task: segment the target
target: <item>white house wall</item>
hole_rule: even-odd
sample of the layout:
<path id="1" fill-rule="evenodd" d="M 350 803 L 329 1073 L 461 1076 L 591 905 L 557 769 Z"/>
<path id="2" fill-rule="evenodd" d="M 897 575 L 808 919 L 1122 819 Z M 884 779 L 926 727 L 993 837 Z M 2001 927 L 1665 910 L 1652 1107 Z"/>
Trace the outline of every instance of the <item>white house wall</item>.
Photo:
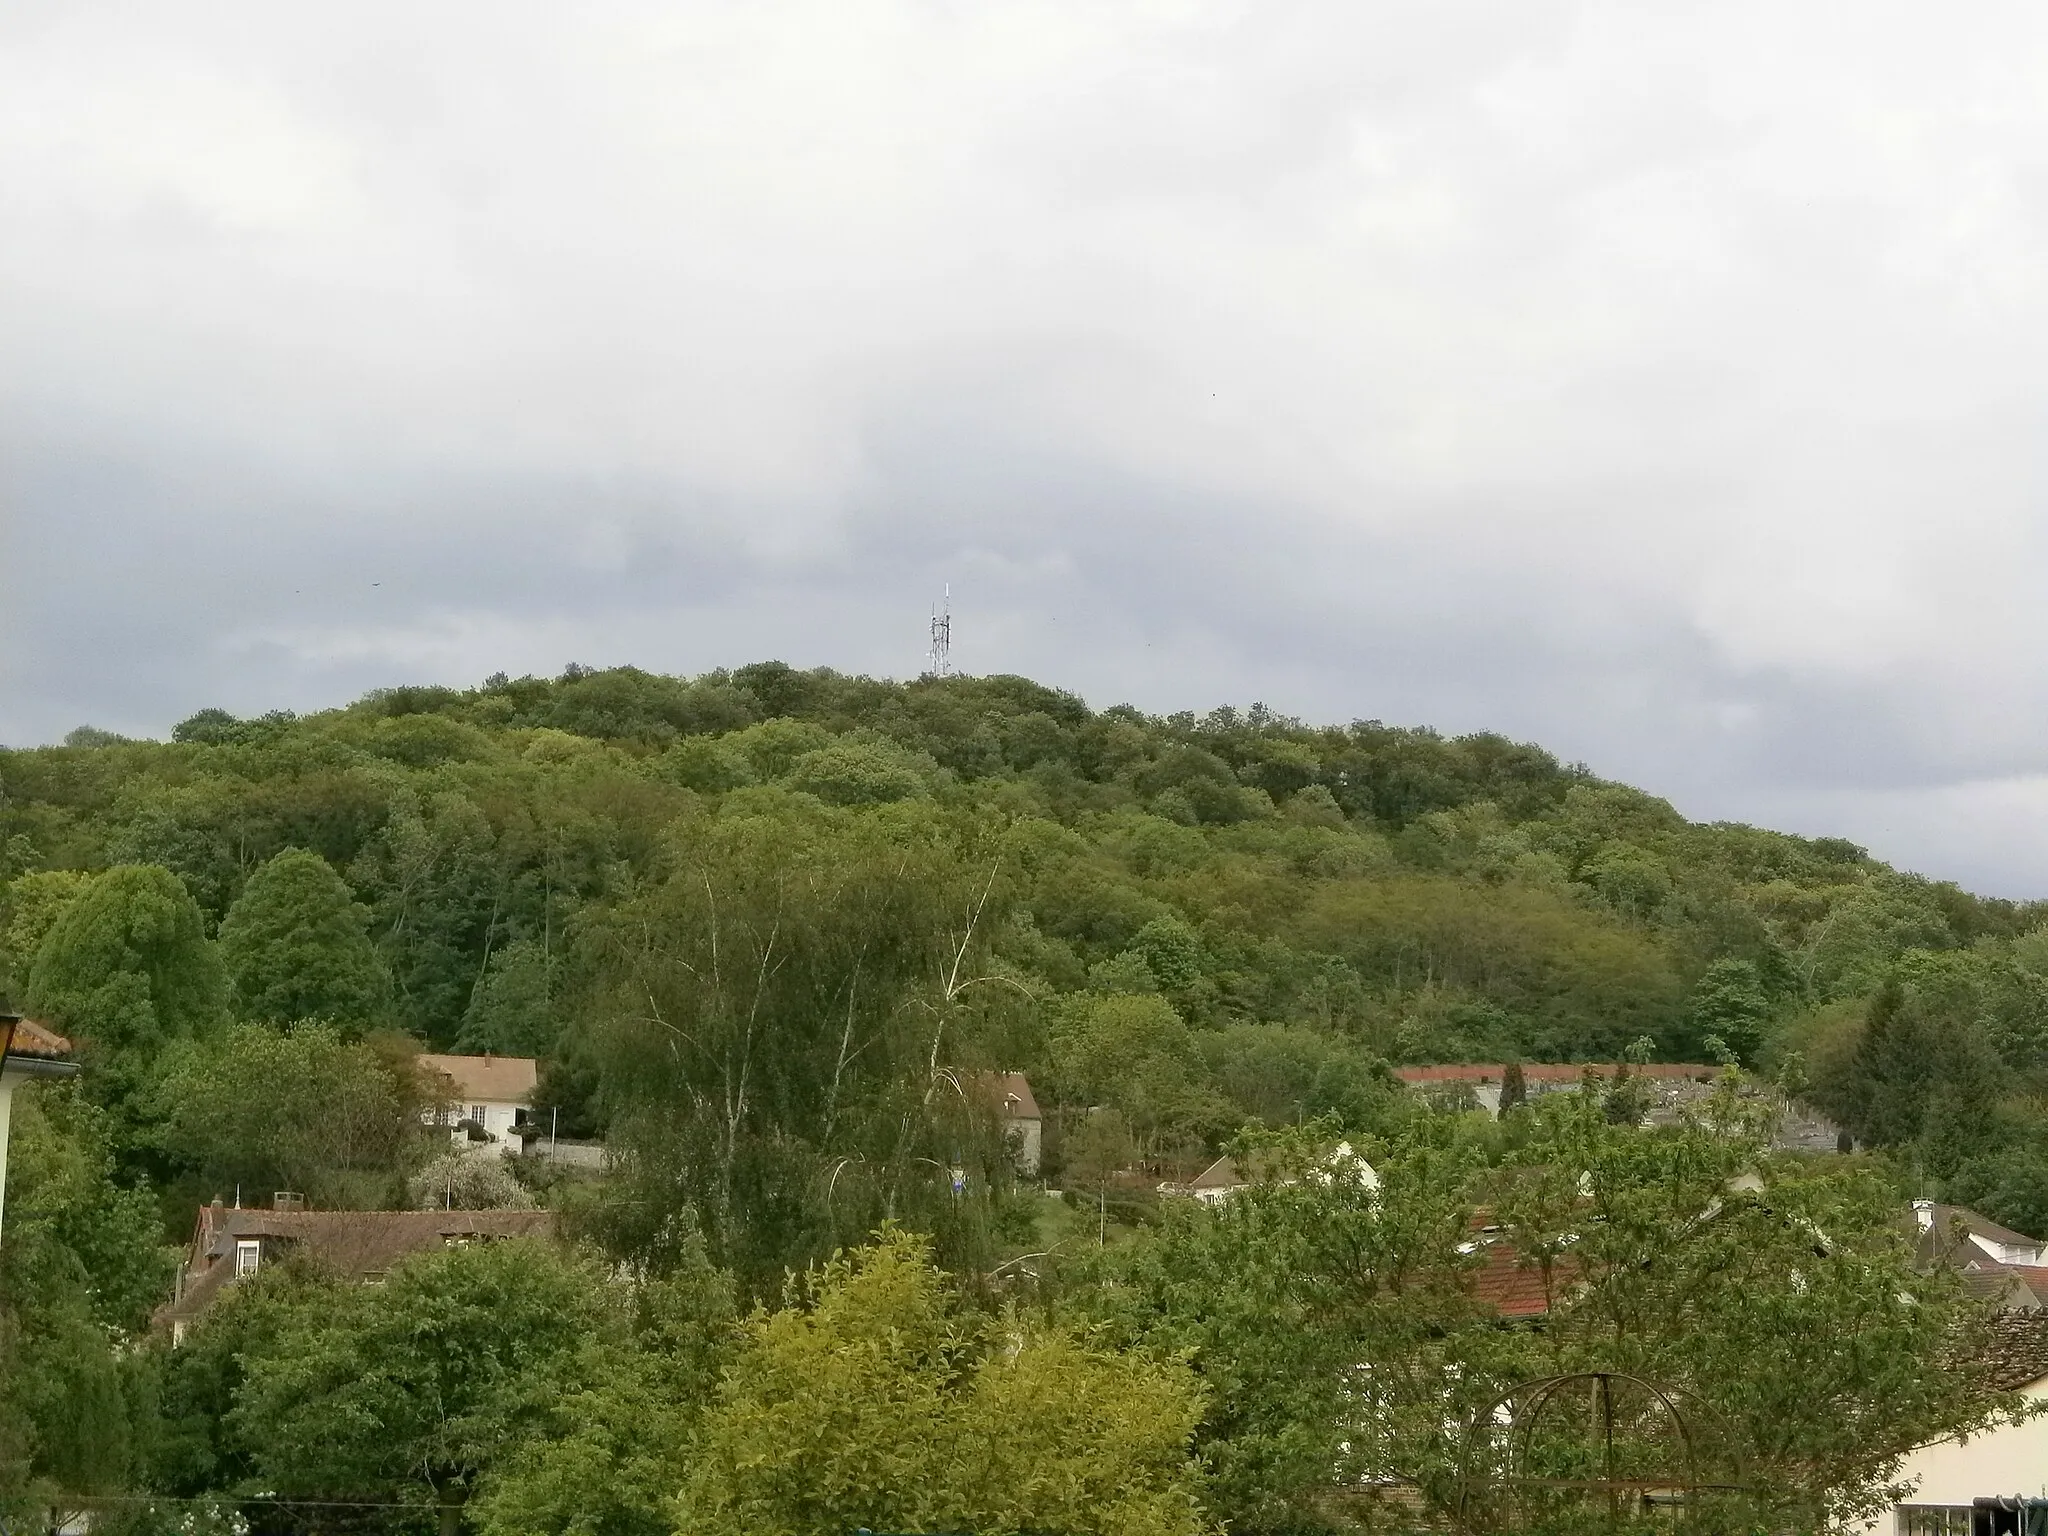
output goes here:
<path id="1" fill-rule="evenodd" d="M 2048 1496 L 2048 1417 L 2038 1417 L 2014 1426 L 1999 1427 L 1963 1441 L 1944 1441 L 1918 1449 L 1908 1456 L 1901 1471 L 1901 1481 L 1916 1484 L 1906 1502 L 1916 1505 L 1969 1506 L 1976 1497 Z M 2027 1400 L 2037 1405 L 2048 1401 L 2048 1379 L 2026 1389 Z M 1889 1516 L 1865 1529 L 1886 1535 L 1895 1528 L 1895 1517 Z"/>
<path id="2" fill-rule="evenodd" d="M 469 1118 L 472 1109 L 480 1107 L 485 1111 L 480 1125 L 498 1140 L 487 1145 L 489 1149 L 505 1155 L 516 1155 L 520 1149 L 520 1140 L 512 1134 L 518 1113 L 523 1106 L 497 1102 L 472 1103 L 456 1102 L 451 1113 L 458 1119 Z M 451 1132 L 451 1138 L 459 1144 L 464 1143 L 467 1132 L 457 1130 Z"/>

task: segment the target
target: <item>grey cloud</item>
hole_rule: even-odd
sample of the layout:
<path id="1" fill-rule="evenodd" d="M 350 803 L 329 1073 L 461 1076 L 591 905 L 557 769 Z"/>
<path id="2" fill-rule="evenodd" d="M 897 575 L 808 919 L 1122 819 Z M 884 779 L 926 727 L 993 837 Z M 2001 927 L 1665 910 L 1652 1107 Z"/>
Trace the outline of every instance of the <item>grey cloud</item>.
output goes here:
<path id="1" fill-rule="evenodd" d="M 1256 699 L 1317 720 L 1363 716 L 1514 733 L 1708 814 L 1851 835 L 1904 862 L 2008 894 L 2040 894 L 2048 848 L 2048 678 L 2038 378 L 2048 341 L 2045 21 L 2025 6 L 1988 7 L 1940 33 L 1857 6 L 1410 5 L 930 6 L 380 8 L 265 14 L 196 5 L 172 19 L 89 5 L 11 9 L 0 29 L 0 740 L 48 740 L 79 721 L 157 733 L 197 706 L 313 708 L 388 682 L 623 661 L 687 671 L 768 656 L 901 675 L 918 667 L 928 603 L 953 583 L 962 661 L 1161 709 Z"/>

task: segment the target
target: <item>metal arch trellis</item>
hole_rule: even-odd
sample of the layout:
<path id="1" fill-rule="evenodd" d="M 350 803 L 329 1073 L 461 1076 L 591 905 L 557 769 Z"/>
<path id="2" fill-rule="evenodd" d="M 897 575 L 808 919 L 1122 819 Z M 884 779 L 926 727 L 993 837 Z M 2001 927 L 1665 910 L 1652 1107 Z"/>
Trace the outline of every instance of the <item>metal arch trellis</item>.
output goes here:
<path id="1" fill-rule="evenodd" d="M 1681 1402 L 1688 1401 L 1711 1416 L 1712 1411 L 1689 1390 L 1664 1387 L 1632 1373 L 1617 1371 L 1579 1371 L 1525 1381 L 1492 1398 L 1473 1419 L 1464 1439 L 1458 1487 L 1458 1510 L 1462 1524 L 1486 1501 L 1481 1495 L 1490 1488 L 1525 1507 L 1532 1492 L 1549 1491 L 1605 1495 L 1610 1526 L 1620 1527 L 1625 1496 L 1643 1502 L 1657 1495 L 1676 1498 L 1681 1509 L 1703 1494 L 1747 1492 L 1738 1456 L 1729 1448 L 1720 1455 L 1731 1478 L 1702 1479 L 1700 1448 Z M 1576 1386 L 1587 1387 L 1600 1476 L 1564 1478 L 1532 1475 L 1529 1470 L 1531 1446 L 1548 1413 Z M 1617 1460 L 1615 1401 L 1617 1384 L 1641 1393 L 1671 1426 L 1683 1463 L 1650 1475 L 1625 1475 Z M 1506 1451 L 1500 1472 L 1475 1479 L 1474 1454 L 1486 1440 Z"/>

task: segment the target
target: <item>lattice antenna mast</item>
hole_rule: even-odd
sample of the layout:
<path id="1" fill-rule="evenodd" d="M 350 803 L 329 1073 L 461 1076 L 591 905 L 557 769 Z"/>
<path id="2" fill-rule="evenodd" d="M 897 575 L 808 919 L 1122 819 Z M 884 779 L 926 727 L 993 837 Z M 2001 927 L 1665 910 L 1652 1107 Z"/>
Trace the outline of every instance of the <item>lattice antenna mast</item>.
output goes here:
<path id="1" fill-rule="evenodd" d="M 935 608 L 931 621 L 930 671 L 933 676 L 943 678 L 953 675 L 950 657 L 950 583 L 946 584 L 943 608 Z"/>

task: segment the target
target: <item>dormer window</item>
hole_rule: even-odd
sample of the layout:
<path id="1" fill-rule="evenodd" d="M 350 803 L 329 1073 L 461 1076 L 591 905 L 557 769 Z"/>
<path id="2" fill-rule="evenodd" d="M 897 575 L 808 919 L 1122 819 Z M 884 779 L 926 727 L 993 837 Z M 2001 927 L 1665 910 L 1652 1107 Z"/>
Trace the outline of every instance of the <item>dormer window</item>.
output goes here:
<path id="1" fill-rule="evenodd" d="M 261 1245 L 259 1240 L 242 1239 L 236 1241 L 235 1274 L 237 1278 L 253 1274 L 258 1270 L 261 1260 Z"/>

